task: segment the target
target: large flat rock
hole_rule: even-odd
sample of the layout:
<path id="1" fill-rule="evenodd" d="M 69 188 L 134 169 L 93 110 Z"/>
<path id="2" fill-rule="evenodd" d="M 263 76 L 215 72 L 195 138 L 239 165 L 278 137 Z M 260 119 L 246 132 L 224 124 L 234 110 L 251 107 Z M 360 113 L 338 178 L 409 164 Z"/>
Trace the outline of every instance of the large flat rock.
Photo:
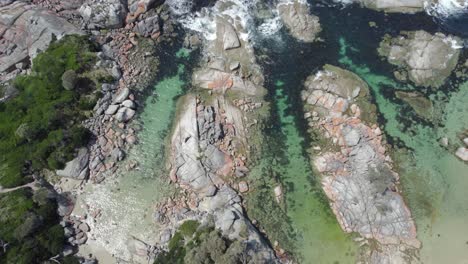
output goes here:
<path id="1" fill-rule="evenodd" d="M 460 51 L 463 46 L 462 42 L 458 37 L 437 33 L 433 35 L 424 31 L 413 31 L 411 32 L 402 32 L 399 36 L 391 37 L 387 35 L 381 43 L 379 49 L 379 53 L 387 58 L 388 62 L 399 67 L 408 78 L 417 85 L 429 87 L 439 87 L 452 72 L 455 68 L 458 62 Z"/>
<path id="2" fill-rule="evenodd" d="M 68 34 L 84 34 L 83 32 L 65 20 L 44 9 L 18 1 L 8 4 L 0 8 L 0 73 L 10 69 L 20 62 L 34 58 L 39 52 L 43 51 L 47 48 L 54 36 L 59 39 Z"/>
<path id="3" fill-rule="evenodd" d="M 345 232 L 355 232 L 367 239 L 376 241 L 385 254 L 376 253 L 374 263 L 387 263 L 386 260 L 399 259 L 408 252 L 394 251 L 394 245 L 404 244 L 405 248 L 418 249 L 421 244 L 416 237 L 416 228 L 410 212 L 398 190 L 397 183 L 400 177 L 392 169 L 391 159 L 387 154 L 380 129 L 374 124 L 361 120 L 361 111 L 369 111 L 366 107 L 362 109 L 357 100 L 361 97 L 367 102 L 368 88 L 366 84 L 355 75 L 347 71 L 335 67 L 327 66 L 325 70 L 311 76 L 306 80 L 305 89 L 302 95 L 308 109 L 317 113 L 310 115 L 316 117 L 308 124 L 311 128 L 320 132 L 329 141 L 330 145 L 312 157 L 315 167 L 322 175 L 322 185 L 340 225 Z"/>

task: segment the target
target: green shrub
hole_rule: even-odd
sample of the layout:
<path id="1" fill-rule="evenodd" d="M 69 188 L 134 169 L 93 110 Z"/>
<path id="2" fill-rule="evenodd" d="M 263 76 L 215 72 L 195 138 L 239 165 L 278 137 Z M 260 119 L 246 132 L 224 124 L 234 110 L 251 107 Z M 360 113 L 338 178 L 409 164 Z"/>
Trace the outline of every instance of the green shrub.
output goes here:
<path id="1" fill-rule="evenodd" d="M 31 175 L 33 171 L 39 171 L 45 168 L 54 169 L 62 168 L 65 162 L 72 159 L 76 149 L 86 144 L 89 137 L 89 131 L 79 125 L 84 116 L 80 98 L 84 98 L 96 88 L 93 82 L 82 78 L 95 62 L 95 48 L 87 38 L 82 36 L 68 36 L 50 44 L 49 48 L 34 59 L 31 74 L 16 77 L 12 84 L 18 91 L 17 96 L 0 104 L 0 185 L 5 188 L 15 187 L 32 181 Z M 9 243 L 8 251 L 0 257 L 0 264 L 6 263 L 19 264 L 42 263 L 61 252 L 65 241 L 62 227 L 58 224 L 59 220 L 56 203 L 47 190 L 42 189 L 33 194 L 29 187 L 0 195 L 0 238 Z M 61 263 L 77 263 L 75 258 L 68 257 Z M 68 90 L 63 87 L 69 88 L 76 85 L 76 89 Z M 86 103 L 87 108 L 91 107 L 92 101 Z"/>
<path id="2" fill-rule="evenodd" d="M 86 98 L 82 91 L 66 90 L 64 86 L 68 89 L 75 85 L 79 80 L 78 75 L 83 74 L 90 69 L 96 59 L 92 52 L 96 49 L 84 36 L 67 36 L 61 40 L 51 44 L 47 50 L 36 57 L 33 62 L 32 74 L 19 76 L 14 80 L 13 84 L 19 91 L 18 96 L 4 103 L 0 103 L 0 163 L 5 164 L 0 170 L 0 184 L 4 187 L 12 187 L 22 184 L 28 180 L 22 172 L 27 160 L 32 161 L 32 169 L 40 169 L 44 168 L 55 169 L 62 168 L 66 161 L 73 157 L 74 149 L 86 144 L 87 133 L 79 124 L 83 117 L 82 111 L 83 105 L 88 109 L 92 108 L 91 104 L 95 104 L 96 100 L 80 102 L 80 98 Z M 92 82 L 80 81 L 80 83 L 92 85 Z M 83 90 L 90 91 L 84 87 Z"/>

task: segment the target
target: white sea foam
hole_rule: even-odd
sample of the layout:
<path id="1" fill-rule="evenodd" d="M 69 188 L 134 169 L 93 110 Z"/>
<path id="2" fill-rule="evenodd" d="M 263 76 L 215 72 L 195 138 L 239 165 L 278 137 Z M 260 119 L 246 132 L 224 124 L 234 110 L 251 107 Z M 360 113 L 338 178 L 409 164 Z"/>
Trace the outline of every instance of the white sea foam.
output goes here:
<path id="1" fill-rule="evenodd" d="M 439 0 L 437 1 L 426 1 L 425 6 L 426 12 L 430 15 L 440 17 L 442 18 L 450 16 L 463 14 L 468 15 L 468 0 Z"/>
<path id="2" fill-rule="evenodd" d="M 193 6 L 192 1 L 188 0 L 168 0 L 166 2 L 170 8 L 171 12 L 175 15 L 179 17 L 179 20 L 184 27 L 199 33 L 207 40 L 214 40 L 216 37 L 216 17 L 219 16 L 229 20 L 232 24 L 240 27 L 239 36 L 242 40 L 247 41 L 251 38 L 251 28 L 253 25 L 253 10 L 255 10 L 258 0 L 219 0 L 214 6 L 202 8 L 202 10 L 194 13 L 190 12 Z"/>

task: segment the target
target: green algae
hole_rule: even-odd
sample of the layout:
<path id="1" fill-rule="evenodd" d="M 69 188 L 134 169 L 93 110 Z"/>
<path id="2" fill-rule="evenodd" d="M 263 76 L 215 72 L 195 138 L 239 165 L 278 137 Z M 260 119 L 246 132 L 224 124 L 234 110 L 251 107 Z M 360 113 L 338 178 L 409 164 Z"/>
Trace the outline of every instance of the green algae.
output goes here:
<path id="1" fill-rule="evenodd" d="M 441 117 L 439 126 L 430 126 L 415 122 L 408 125 L 401 122 L 401 116 L 402 106 L 384 97 L 385 89 L 416 90 L 410 85 L 402 86 L 386 76 L 375 74 L 365 65 L 356 65 L 347 54 L 348 49 L 344 39 L 340 39 L 341 48 L 340 53 L 341 57 L 340 62 L 346 67 L 357 74 L 367 82 L 371 88 L 380 113 L 385 120 L 384 127 L 387 135 L 403 143 L 406 149 L 401 149 L 393 155 L 397 163 L 403 189 L 403 193 L 411 210 L 418 229 L 418 237 L 423 245 L 420 251 L 420 258 L 423 263 L 463 263 L 468 257 L 468 226 L 465 221 L 468 217 L 468 197 L 466 193 L 468 186 L 468 166 L 456 158 L 451 151 L 440 146 L 437 141 L 442 137 L 447 137 L 452 144 L 458 143 L 457 135 L 468 127 L 468 120 L 466 116 L 468 109 L 468 81 L 458 86 L 454 92 L 450 93 L 448 102 L 433 101 L 433 105 L 438 105 Z M 442 96 L 430 96 L 432 100 Z"/>
<path id="2" fill-rule="evenodd" d="M 275 202 L 273 188 L 278 185 L 282 185 L 285 198 L 281 203 L 281 210 L 277 205 L 270 217 L 257 218 L 263 226 L 267 221 L 276 223 L 265 226 L 266 232 L 272 239 L 280 242 L 280 246 L 293 251 L 294 256 L 298 258 L 300 263 L 355 263 L 356 246 L 352 241 L 350 235 L 344 234 L 329 207 L 328 202 L 321 189 L 320 185 L 314 177 L 314 173 L 310 165 L 308 156 L 305 150 L 306 141 L 300 134 L 294 116 L 288 113 L 289 109 L 288 97 L 283 92 L 287 88 L 285 82 L 278 80 L 274 83 L 276 87 L 275 98 L 275 107 L 280 124 L 279 136 L 275 138 L 276 142 L 269 142 L 269 145 L 277 144 L 279 148 L 269 152 L 252 171 L 249 175 L 256 181 L 263 177 L 264 183 L 263 190 L 255 190 L 255 192 L 264 192 L 262 203 L 270 208 L 275 206 L 270 204 Z M 272 181 L 265 181 L 266 174 L 274 175 Z M 251 207 L 250 212 L 256 209 Z"/>

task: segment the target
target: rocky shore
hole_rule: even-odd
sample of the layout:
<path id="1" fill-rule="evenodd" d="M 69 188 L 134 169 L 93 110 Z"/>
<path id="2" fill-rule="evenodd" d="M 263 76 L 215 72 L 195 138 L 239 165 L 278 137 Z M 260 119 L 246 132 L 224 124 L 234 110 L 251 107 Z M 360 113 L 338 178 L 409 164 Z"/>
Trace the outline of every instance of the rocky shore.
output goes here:
<path id="1" fill-rule="evenodd" d="M 317 36 L 320 32 L 321 28 L 318 17 L 310 14 L 309 6 L 306 1 L 295 0 L 294 2 L 279 3 L 277 8 L 280 16 L 284 24 L 285 24 L 292 36 L 299 40 L 306 42 L 312 42 L 316 40 Z"/>
<path id="2" fill-rule="evenodd" d="M 460 50 L 463 46 L 462 42 L 460 38 L 441 33 L 437 33 L 433 35 L 424 31 L 415 31 L 413 32 L 403 32 L 398 36 L 394 37 L 386 36 L 380 44 L 379 50 L 379 54 L 385 57 L 389 63 L 396 66 L 400 69 L 395 72 L 395 77 L 402 81 L 410 80 L 415 84 L 419 86 L 432 87 L 436 88 L 442 85 L 456 67 L 460 54 Z"/>
<path id="3" fill-rule="evenodd" d="M 273 250 L 244 213 L 241 194 L 249 191 L 248 182 L 243 178 L 248 175 L 249 139 L 248 126 L 255 122 L 256 109 L 262 107 L 264 94 L 263 79 L 260 68 L 256 63 L 251 44 L 246 40 L 239 37 L 245 29 L 238 24 L 232 24 L 229 16 L 215 15 L 211 18 L 216 22 L 216 39 L 203 41 L 204 57 L 199 69 L 194 72 L 192 81 L 193 89 L 201 89 L 192 91 L 182 99 L 181 108 L 172 134 L 171 145 L 171 180 L 184 190 L 184 194 L 181 198 L 188 206 L 175 211 L 164 205 L 159 215 L 168 222 L 167 229 L 162 231 L 161 236 L 175 232 L 177 227 L 185 220 L 194 218 L 205 223 L 209 218 L 213 218 L 215 227 L 220 230 L 223 236 L 246 244 L 249 257 L 261 263 L 278 263 Z M 220 3 L 215 7 L 223 11 L 224 6 Z M 174 205 L 181 203 L 175 200 Z M 177 221 L 166 219 L 179 219 Z"/>
<path id="4" fill-rule="evenodd" d="M 71 189 L 66 189 L 68 179 L 98 184 L 117 171 L 117 163 L 124 159 L 129 148 L 137 142 L 137 129 L 131 122 L 137 115 L 139 105 L 138 98 L 147 86 L 151 85 L 158 72 L 159 63 L 156 52 L 156 47 L 164 42 L 170 42 L 175 35 L 174 26 L 166 6 L 161 6 L 160 1 L 130 1 L 126 3 L 119 1 L 50 1 L 36 0 L 29 3 L 18 1 L 2 1 L 0 8 L 0 82 L 10 87 L 9 82 L 19 74 L 29 74 L 32 59 L 39 53 L 47 48 L 51 42 L 70 34 L 88 35 L 99 47 L 101 51 L 96 54 L 97 59 L 93 69 L 101 75 L 110 77 L 102 81 L 97 93 L 101 94 L 93 112 L 83 124 L 93 135 L 88 147 L 79 150 L 75 159 L 68 162 L 64 169 L 56 171 L 56 175 L 63 178 L 54 186 L 59 193 L 63 192 L 63 197 L 59 199 L 59 213 L 64 219 L 63 224 L 70 246 L 62 253 L 64 257 L 76 253 L 75 247 L 87 242 L 86 230 L 82 230 L 85 223 L 79 223 L 77 216 L 72 215 L 74 198 L 84 185 L 76 186 Z M 45 173 L 47 178 L 55 173 Z M 9 100 L 7 95 L 2 100 Z M 14 95 L 14 91 L 7 93 Z"/>
<path id="5" fill-rule="evenodd" d="M 420 247 L 420 243 L 416 237 L 416 228 L 408 208 L 405 204 L 398 190 L 399 176 L 392 168 L 392 161 L 387 151 L 381 130 L 376 124 L 375 114 L 372 106 L 368 101 L 369 91 L 367 85 L 354 74 L 336 67 L 326 65 L 324 69 L 310 76 L 305 83 L 305 90 L 301 94 L 306 106 L 310 129 L 320 132 L 329 147 L 314 151 L 311 158 L 316 169 L 321 175 L 321 181 L 325 192 L 330 201 L 330 205 L 342 228 L 346 232 L 357 232 L 362 238 L 357 239 L 364 245 L 370 245 L 363 253 L 370 263 L 409 263 L 415 251 Z"/>

